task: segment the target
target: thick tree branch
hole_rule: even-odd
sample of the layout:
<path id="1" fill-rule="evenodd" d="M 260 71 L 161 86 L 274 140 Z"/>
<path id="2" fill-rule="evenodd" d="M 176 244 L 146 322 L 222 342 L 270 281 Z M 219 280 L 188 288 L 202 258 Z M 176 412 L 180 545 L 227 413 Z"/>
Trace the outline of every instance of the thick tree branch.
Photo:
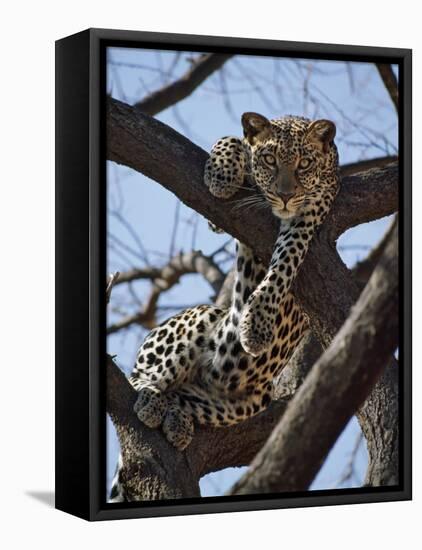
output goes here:
<path id="1" fill-rule="evenodd" d="M 179 480 L 174 487 L 178 487 L 183 480 L 191 478 L 189 490 L 183 492 L 184 497 L 197 496 L 197 483 L 202 475 L 230 466 L 241 466 L 249 463 L 262 446 L 286 408 L 287 399 L 276 401 L 263 413 L 234 427 L 217 429 L 197 427 L 193 441 L 185 453 L 181 453 L 169 444 L 160 430 L 152 430 L 140 423 L 133 411 L 133 406 L 136 399 L 136 393 L 115 363 L 108 356 L 107 373 L 107 410 L 115 425 L 122 450 L 129 446 L 129 450 L 122 459 L 128 473 L 125 477 L 125 490 L 128 482 L 130 492 L 135 498 L 135 491 L 143 492 L 144 488 L 138 489 L 139 478 L 151 476 L 151 470 L 156 471 L 157 484 L 161 485 L 158 480 L 163 473 L 162 468 L 168 465 L 168 469 L 165 473 L 165 478 L 171 477 Z M 148 457 L 148 468 L 145 474 L 141 465 L 145 462 L 143 457 L 146 446 Z M 129 473 L 138 468 L 137 481 L 132 483 Z"/>
<path id="2" fill-rule="evenodd" d="M 150 429 L 141 424 L 133 412 L 133 408 L 136 398 L 136 392 L 129 384 L 124 375 L 108 355 L 107 364 L 107 410 L 114 424 L 119 440 L 122 456 L 121 480 L 124 485 L 126 493 L 130 501 L 141 500 L 174 499 L 189 496 L 193 497 L 200 496 L 198 478 L 190 469 L 185 453 L 178 453 L 166 440 L 160 431 Z"/>
<path id="3" fill-rule="evenodd" d="M 232 427 L 218 429 L 197 427 L 194 438 L 186 452 L 182 454 L 169 444 L 160 430 L 151 430 L 140 423 L 133 411 L 136 394 L 124 375 L 109 356 L 107 360 L 107 409 L 116 427 L 121 449 L 126 449 L 123 459 L 124 471 L 122 475 L 131 500 L 143 500 L 152 498 L 178 498 L 181 490 L 184 497 L 198 496 L 198 480 L 204 475 L 224 468 L 248 465 L 264 444 L 286 409 L 288 402 L 292 399 L 317 357 L 318 344 L 310 333 L 295 353 L 286 369 L 289 373 L 280 377 L 277 386 L 277 398 L 266 411 L 244 422 Z M 155 497 L 150 494 L 150 485 L 156 495 L 176 494 L 176 497 L 161 496 Z M 137 479 L 133 482 L 130 477 L 135 474 Z M 150 484 L 151 476 L 154 480 L 154 484 Z M 179 480 L 173 485 L 173 480 Z"/>
<path id="4" fill-rule="evenodd" d="M 225 62 L 233 56 L 220 54 L 206 54 L 200 56 L 192 62 L 191 68 L 183 75 L 178 79 L 170 84 L 152 93 L 133 106 L 148 115 L 152 116 L 160 112 L 177 103 L 188 96 L 206 80 L 209 76 L 222 67 Z"/>
<path id="5" fill-rule="evenodd" d="M 370 169 L 382 167 L 397 161 L 399 157 L 395 156 L 385 156 L 371 159 L 362 160 L 352 163 L 344 165 L 340 167 L 340 173 L 341 177 L 343 177 L 355 174 L 366 171 Z"/>
<path id="6" fill-rule="evenodd" d="M 375 271 L 346 322 L 333 340 L 331 345 L 314 366 L 288 408 L 281 421 L 263 448 L 254 459 L 248 471 L 233 487 L 229 494 L 273 493 L 307 489 L 318 471 L 330 449 L 348 421 L 369 394 L 397 345 L 399 316 L 398 307 L 398 231 L 396 226 L 394 232 Z"/>
<path id="7" fill-rule="evenodd" d="M 366 441 L 367 448 L 369 455 L 369 461 L 364 482 L 364 485 L 373 487 L 398 485 L 400 464 L 399 449 L 399 423 L 400 413 L 399 390 L 399 365 L 394 358 L 390 358 L 386 368 L 364 404 L 357 412 L 357 417 Z"/>
<path id="8" fill-rule="evenodd" d="M 249 464 L 253 458 L 261 448 L 286 409 L 287 403 L 291 400 L 320 353 L 319 344 L 310 332 L 302 341 L 276 384 L 276 399 L 265 412 L 245 422 L 233 427 L 224 429 L 201 428 L 197 427 L 194 438 L 185 455 L 185 459 L 181 460 L 181 454 L 167 442 L 161 431 L 149 429 L 138 421 L 133 409 L 137 394 L 111 357 L 107 355 L 107 409 L 116 428 L 123 455 L 123 470 L 121 474 L 129 500 L 143 500 L 161 498 L 173 498 L 198 496 L 198 480 L 205 474 L 231 466 L 243 466 Z M 166 465 L 172 465 L 168 472 Z"/>
<path id="9" fill-rule="evenodd" d="M 325 227 L 313 242 L 309 250 L 305 261 L 307 266 L 302 269 L 296 280 L 294 289 L 296 298 L 307 312 L 310 318 L 312 329 L 324 347 L 328 347 L 342 324 L 348 316 L 360 293 L 360 288 L 340 258 L 334 246 L 329 240 L 329 228 Z M 366 481 L 366 485 L 379 485 L 381 480 L 388 480 L 391 485 L 398 483 L 399 473 L 398 450 L 398 412 L 398 365 L 394 358 L 391 358 L 384 373 L 371 394 L 359 410 L 357 416 L 362 430 L 365 434 L 369 456 L 369 463 Z M 380 423 L 380 415 L 385 420 Z"/>
<path id="10" fill-rule="evenodd" d="M 214 198 L 203 183 L 203 171 L 207 153 L 180 134 L 166 125 L 137 111 L 130 106 L 109 98 L 107 121 L 107 158 L 132 168 L 155 180 L 179 197 L 184 203 L 215 223 L 215 225 L 254 248 L 265 260 L 270 258 L 278 224 L 274 217 L 261 210 L 254 211 L 253 216 L 238 209 L 234 210 L 232 201 L 224 201 Z M 330 228 L 331 233 L 330 238 L 334 239 L 347 228 L 391 214 L 397 210 L 398 202 L 398 166 L 396 162 L 385 166 L 359 174 L 343 178 L 341 190 L 325 226 Z M 246 194 L 246 191 L 239 194 L 239 198 Z"/>

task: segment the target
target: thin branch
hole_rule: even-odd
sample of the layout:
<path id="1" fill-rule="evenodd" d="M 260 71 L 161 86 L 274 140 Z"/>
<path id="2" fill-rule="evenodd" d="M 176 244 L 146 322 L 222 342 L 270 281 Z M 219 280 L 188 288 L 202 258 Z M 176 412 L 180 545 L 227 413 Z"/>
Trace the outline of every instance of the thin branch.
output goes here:
<path id="1" fill-rule="evenodd" d="M 154 267 L 134 268 L 128 271 L 120 273 L 118 280 L 114 283 L 117 285 L 142 279 L 147 279 L 154 280 L 158 286 L 163 288 L 168 284 L 175 284 L 182 275 L 192 273 L 199 273 L 206 279 L 214 291 L 218 291 L 223 281 L 225 276 L 213 258 L 214 257 L 203 254 L 200 250 L 185 253 L 181 253 L 172 258 L 163 267 Z"/>
<path id="2" fill-rule="evenodd" d="M 139 252 L 110 232 L 107 233 L 107 238 L 111 240 L 122 249 L 131 254 L 135 257 L 142 262 L 148 263 L 147 262 L 145 256 L 140 252 Z"/>
<path id="3" fill-rule="evenodd" d="M 395 74 L 390 64 L 381 64 L 377 63 L 376 66 L 381 77 L 383 81 L 385 87 L 395 107 L 397 114 L 399 111 L 398 83 Z"/>
<path id="4" fill-rule="evenodd" d="M 113 216 L 123 225 L 137 245 L 139 249 L 141 256 L 146 264 L 149 265 L 149 260 L 147 251 L 144 246 L 140 238 L 140 237 L 132 226 L 122 214 L 118 210 L 114 210 L 109 213 Z"/>
<path id="5" fill-rule="evenodd" d="M 206 54 L 198 57 L 192 64 L 191 68 L 183 75 L 178 79 L 170 84 L 152 93 L 139 102 L 134 105 L 135 108 L 143 112 L 152 116 L 172 106 L 188 96 L 197 88 L 212 74 L 223 66 L 232 56 L 220 54 Z"/>
<path id="6" fill-rule="evenodd" d="M 356 457 L 363 440 L 363 433 L 360 431 L 357 435 L 347 463 L 340 478 L 336 484 L 336 487 L 341 487 L 345 483 L 351 479 L 356 475 L 355 464 Z"/>
<path id="7" fill-rule="evenodd" d="M 180 278 L 184 275 L 192 273 L 196 273 L 201 274 L 210 285 L 216 294 L 218 293 L 225 279 L 225 275 L 212 258 L 206 256 L 200 251 L 194 251 L 187 253 L 182 253 L 170 259 L 168 263 L 160 269 L 152 268 L 148 267 L 143 269 L 134 269 L 127 272 L 121 273 L 115 284 L 120 284 L 130 282 L 141 279 L 150 279 L 154 282 L 148 297 L 145 302 L 142 311 L 124 317 L 107 328 L 107 333 L 111 334 L 128 327 L 134 324 L 138 324 L 150 329 L 156 326 L 156 316 L 158 300 L 163 292 L 167 291 L 179 282 Z"/>
<path id="8" fill-rule="evenodd" d="M 121 272 L 119 277 L 115 284 L 117 285 L 134 281 L 139 280 L 153 280 L 161 275 L 161 267 L 152 267 L 137 268 L 133 268 L 127 271 Z"/>
<path id="9" fill-rule="evenodd" d="M 177 233 L 178 230 L 180 211 L 181 202 L 176 198 L 176 203 L 174 217 L 173 228 L 171 238 L 170 248 L 169 255 L 170 259 L 173 255 L 175 250 Z"/>
<path id="10" fill-rule="evenodd" d="M 106 292 L 106 303 L 108 304 L 110 300 L 112 289 L 116 282 L 120 274 L 117 270 L 115 273 L 111 274 L 110 275 L 107 281 Z"/>

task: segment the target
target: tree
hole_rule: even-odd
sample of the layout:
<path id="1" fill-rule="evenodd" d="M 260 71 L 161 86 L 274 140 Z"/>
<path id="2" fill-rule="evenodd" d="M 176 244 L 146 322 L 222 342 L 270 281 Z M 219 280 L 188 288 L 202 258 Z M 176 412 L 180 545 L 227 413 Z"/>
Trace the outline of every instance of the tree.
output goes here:
<path id="1" fill-rule="evenodd" d="M 251 465 L 247 473 L 231 488 L 231 493 L 272 492 L 307 489 L 339 434 L 355 412 L 367 442 L 369 461 L 365 484 L 372 486 L 398 484 L 398 366 L 393 354 L 398 345 L 397 276 L 397 221 L 393 224 L 383 242 L 350 272 L 339 257 L 335 244 L 338 237 L 350 227 L 395 213 L 398 208 L 398 167 L 396 158 L 387 156 L 342 167 L 342 189 L 328 218 L 312 244 L 294 286 L 295 296 L 310 317 L 312 334 L 303 341 L 277 382 L 277 398 L 265 412 L 237 426 L 225 429 L 197 428 L 194 440 L 185 453 L 179 453 L 168 444 L 161 432 L 143 427 L 132 411 L 136 395 L 110 356 L 107 365 L 107 410 L 117 430 L 123 457 L 122 481 L 132 500 L 199 496 L 199 480 L 204 474 L 230 466 Z M 203 169 L 208 154 L 181 134 L 150 116 L 193 92 L 211 73 L 222 68 L 228 57 L 211 54 L 197 58 L 186 74 L 132 106 L 109 97 L 107 108 L 107 158 L 144 174 L 174 193 L 180 200 L 230 234 L 251 246 L 263 259 L 269 259 L 277 230 L 277 222 L 258 210 L 250 214 L 212 197 L 202 183 Z M 161 269 L 151 267 L 121 273 L 114 283 L 119 285 L 142 277 L 153 281 L 150 296 L 137 315 L 127 316 L 107 329 L 111 333 L 138 322 L 149 328 L 154 325 L 158 296 L 186 273 L 199 272 L 209 282 L 219 303 L 225 303 L 231 278 L 223 273 L 212 257 L 192 252 L 173 256 Z M 389 66 L 378 69 L 391 96 L 395 101 L 394 74 Z M 301 462 L 294 459 L 299 455 L 307 458 Z"/>

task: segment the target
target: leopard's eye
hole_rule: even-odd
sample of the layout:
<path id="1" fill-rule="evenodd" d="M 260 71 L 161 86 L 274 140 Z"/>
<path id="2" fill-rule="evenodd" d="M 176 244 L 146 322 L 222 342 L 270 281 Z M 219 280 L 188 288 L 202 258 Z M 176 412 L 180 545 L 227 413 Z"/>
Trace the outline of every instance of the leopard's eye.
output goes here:
<path id="1" fill-rule="evenodd" d="M 270 154 L 266 154 L 262 156 L 264 157 L 263 158 L 266 163 L 271 166 L 275 165 L 276 161 L 274 155 Z"/>
<path id="2" fill-rule="evenodd" d="M 299 166 L 299 168 L 304 170 L 308 168 L 311 164 L 311 160 L 308 158 L 302 158 L 299 162 L 298 168 Z"/>

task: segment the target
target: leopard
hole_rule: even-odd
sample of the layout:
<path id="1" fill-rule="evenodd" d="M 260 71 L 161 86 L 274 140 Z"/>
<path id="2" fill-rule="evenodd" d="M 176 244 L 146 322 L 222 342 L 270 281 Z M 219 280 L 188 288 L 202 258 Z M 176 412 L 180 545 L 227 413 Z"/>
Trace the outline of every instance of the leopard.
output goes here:
<path id="1" fill-rule="evenodd" d="M 195 425 L 205 425 L 217 428 L 228 427 L 248 419 L 264 411 L 273 400 L 274 382 L 309 329 L 309 318 L 293 297 L 292 286 L 314 235 L 330 210 L 340 186 L 338 152 L 335 142 L 336 126 L 332 121 L 324 119 L 312 120 L 304 117 L 290 115 L 270 120 L 261 114 L 248 112 L 241 116 L 243 137 L 225 136 L 214 144 L 204 169 L 204 183 L 213 196 L 222 200 L 231 199 L 251 182 L 253 196 L 252 203 L 264 205 L 279 222 L 279 230 L 268 265 L 246 244 L 236 240 L 236 254 L 231 302 L 227 308 L 209 304 L 188 308 L 162 323 L 150 332 L 137 352 L 135 366 L 128 380 L 138 393 L 134 411 L 141 422 L 149 428 L 161 429 L 168 441 L 182 453 L 188 447 L 194 435 Z M 110 497 L 112 503 L 126 500 L 117 470 Z"/>

